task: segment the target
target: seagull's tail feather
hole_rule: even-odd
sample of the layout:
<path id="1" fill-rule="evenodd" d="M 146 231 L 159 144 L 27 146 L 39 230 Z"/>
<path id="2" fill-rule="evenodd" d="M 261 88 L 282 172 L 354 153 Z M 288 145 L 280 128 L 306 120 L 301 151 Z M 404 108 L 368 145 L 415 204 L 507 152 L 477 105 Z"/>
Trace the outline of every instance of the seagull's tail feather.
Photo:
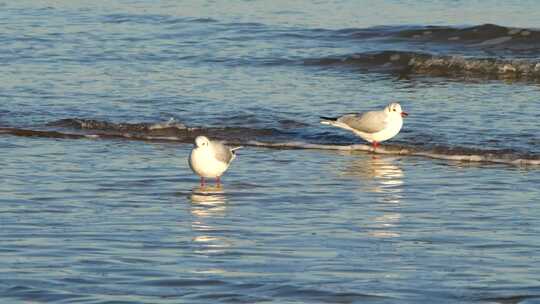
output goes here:
<path id="1" fill-rule="evenodd" d="M 232 156 L 229 162 L 229 165 L 236 157 L 236 150 L 241 149 L 239 148 L 243 148 L 243 146 L 236 146 L 238 147 L 234 147 L 230 148 L 231 156 Z"/>
<path id="2" fill-rule="evenodd" d="M 321 124 L 328 125 L 340 128 L 351 131 L 356 133 L 356 131 L 346 124 L 340 121 L 339 122 L 339 117 L 337 118 L 321 117 L 323 120 L 320 121 Z"/>
<path id="3" fill-rule="evenodd" d="M 243 146 L 239 146 L 231 148 L 230 147 L 230 151 L 234 154 L 235 154 L 236 150 L 243 148 Z"/>
<path id="4" fill-rule="evenodd" d="M 338 118 L 328 117 L 321 116 L 320 118 L 323 119 L 319 122 L 322 124 L 327 125 L 335 125 L 337 121 Z"/>

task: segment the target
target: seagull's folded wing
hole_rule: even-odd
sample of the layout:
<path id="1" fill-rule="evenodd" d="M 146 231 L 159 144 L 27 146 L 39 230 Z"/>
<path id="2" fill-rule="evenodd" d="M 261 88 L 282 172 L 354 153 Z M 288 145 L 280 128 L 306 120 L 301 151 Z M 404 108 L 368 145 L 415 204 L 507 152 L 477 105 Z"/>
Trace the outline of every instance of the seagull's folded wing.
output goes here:
<path id="1" fill-rule="evenodd" d="M 229 147 L 219 142 L 212 142 L 211 144 L 214 152 L 215 158 L 219 161 L 229 164 L 234 158 L 234 154 L 233 153 Z"/>
<path id="2" fill-rule="evenodd" d="M 370 112 L 344 115 L 339 118 L 338 121 L 345 124 L 351 128 L 361 132 L 368 133 L 375 133 L 381 131 L 386 128 L 387 124 L 386 117 L 385 113 L 381 111 L 372 111 Z"/>

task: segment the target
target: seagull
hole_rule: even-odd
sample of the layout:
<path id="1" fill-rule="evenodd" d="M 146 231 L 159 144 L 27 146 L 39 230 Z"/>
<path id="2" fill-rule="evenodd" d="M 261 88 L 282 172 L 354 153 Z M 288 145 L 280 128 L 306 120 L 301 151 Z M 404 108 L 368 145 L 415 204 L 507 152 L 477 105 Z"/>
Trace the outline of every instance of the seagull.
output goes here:
<path id="1" fill-rule="evenodd" d="M 403 124 L 403 118 L 409 115 L 406 112 L 402 111 L 400 104 L 394 102 L 386 106 L 383 110 L 377 111 L 371 111 L 363 113 L 358 113 L 346 114 L 336 118 L 324 117 L 319 117 L 322 119 L 321 124 L 330 125 L 351 131 L 363 139 L 371 143 L 372 143 L 374 150 L 378 147 L 380 142 L 385 141 L 397 135 L 401 129 Z"/>
<path id="2" fill-rule="evenodd" d="M 228 168 L 230 164 L 236 157 L 235 150 L 236 150 L 242 147 L 231 148 L 218 141 L 212 141 L 204 136 L 198 136 L 195 140 L 195 146 L 192 150 L 189 156 L 188 161 L 190 167 L 201 179 L 201 186 L 205 186 L 205 178 L 216 178 L 217 185 L 220 185 L 220 178 L 222 175 Z"/>

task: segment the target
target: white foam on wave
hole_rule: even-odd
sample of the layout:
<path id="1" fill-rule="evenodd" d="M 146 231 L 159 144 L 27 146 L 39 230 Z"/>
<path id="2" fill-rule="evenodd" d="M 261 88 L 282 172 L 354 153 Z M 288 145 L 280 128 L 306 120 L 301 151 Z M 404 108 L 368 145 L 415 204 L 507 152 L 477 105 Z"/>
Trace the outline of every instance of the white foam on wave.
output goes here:
<path id="1" fill-rule="evenodd" d="M 180 138 L 173 136 L 145 136 L 140 138 L 143 138 L 141 139 L 150 140 L 168 141 L 179 141 L 180 139 Z"/>
<path id="2" fill-rule="evenodd" d="M 512 37 L 510 36 L 502 36 L 504 37 L 500 37 L 487 40 L 483 41 L 483 42 L 471 45 L 468 47 L 482 47 L 491 46 L 508 42 L 508 41 L 512 40 Z"/>
<path id="3" fill-rule="evenodd" d="M 169 128 L 186 129 L 187 129 L 186 125 L 183 124 L 178 122 L 173 118 L 170 118 L 167 122 L 163 123 L 157 123 L 150 126 L 149 127 L 148 129 L 151 130 L 157 130 Z"/>
<path id="4" fill-rule="evenodd" d="M 378 147 L 375 151 L 372 146 L 363 144 L 340 145 L 315 144 L 299 142 L 269 143 L 254 141 L 250 141 L 244 145 L 281 149 L 315 149 L 328 150 L 351 151 L 362 151 L 371 152 L 377 154 L 397 155 L 418 156 L 444 160 L 466 162 L 483 162 L 505 164 L 524 166 L 540 166 L 540 159 L 515 158 L 510 155 L 500 155 L 489 153 L 484 155 L 478 154 L 446 154 L 428 150 L 418 151 L 401 147 L 392 146 L 387 148 Z"/>

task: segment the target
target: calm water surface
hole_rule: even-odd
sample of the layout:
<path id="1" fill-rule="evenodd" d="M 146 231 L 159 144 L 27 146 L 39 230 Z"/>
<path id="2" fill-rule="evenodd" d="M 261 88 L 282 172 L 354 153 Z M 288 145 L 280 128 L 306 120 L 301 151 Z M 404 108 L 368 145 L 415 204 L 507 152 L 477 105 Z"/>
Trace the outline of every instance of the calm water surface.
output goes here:
<path id="1" fill-rule="evenodd" d="M 539 89 L 540 35 L 536 1 L 391 1 L 257 2 L 165 1 L 157 3 L 130 0 L 92 3 L 77 1 L 0 1 L 0 243 L 0 302 L 13 303 L 540 303 L 540 248 L 539 167 L 476 162 L 457 162 L 405 155 L 374 155 L 363 152 L 252 147 L 248 140 L 270 143 L 316 143 L 328 147 L 361 143 L 354 135 L 319 124 L 319 116 L 375 109 L 397 99 L 410 114 L 401 133 L 386 144 L 447 155 L 470 154 L 508 159 L 540 160 Z M 185 161 L 197 132 L 246 145 L 223 179 L 224 187 L 201 187 Z"/>

